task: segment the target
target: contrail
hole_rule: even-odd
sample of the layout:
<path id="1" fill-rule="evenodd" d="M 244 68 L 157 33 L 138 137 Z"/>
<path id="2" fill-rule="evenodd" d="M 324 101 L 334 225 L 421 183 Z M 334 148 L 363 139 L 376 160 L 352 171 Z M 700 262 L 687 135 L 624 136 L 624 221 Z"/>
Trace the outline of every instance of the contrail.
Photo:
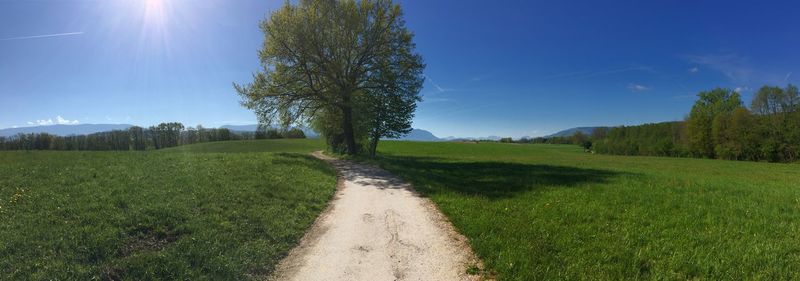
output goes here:
<path id="1" fill-rule="evenodd" d="M 43 35 L 25 36 L 21 37 L 5 38 L 0 38 L 0 41 L 22 40 L 29 39 L 56 37 L 65 36 L 80 35 L 85 33 L 81 31 L 82 32 L 72 32 L 66 33 L 48 34 Z"/>

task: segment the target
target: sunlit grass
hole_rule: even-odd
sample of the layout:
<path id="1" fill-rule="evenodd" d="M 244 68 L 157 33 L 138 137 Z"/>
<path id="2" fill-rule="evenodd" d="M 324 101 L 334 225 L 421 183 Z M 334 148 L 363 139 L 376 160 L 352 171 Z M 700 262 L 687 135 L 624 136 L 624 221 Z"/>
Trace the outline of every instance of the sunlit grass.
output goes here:
<path id="1" fill-rule="evenodd" d="M 490 272 L 497 274 L 501 280 L 575 280 L 664 279 L 668 280 L 701 279 L 768 279 L 800 279 L 800 165 L 721 161 L 715 160 L 595 155 L 586 153 L 576 146 L 443 143 L 383 142 L 379 150 L 381 157 L 378 161 L 383 167 L 414 183 L 417 190 L 432 199 L 470 241 Z"/>
<path id="2" fill-rule="evenodd" d="M 268 141 L 180 147 L 178 151 L 126 152 L 0 152 L 0 280 L 229 280 L 262 279 L 297 241 L 327 203 L 335 188 L 335 173 L 323 162 L 302 154 L 275 154 L 256 151 L 280 151 Z M 218 153 L 249 150 L 253 153 Z"/>

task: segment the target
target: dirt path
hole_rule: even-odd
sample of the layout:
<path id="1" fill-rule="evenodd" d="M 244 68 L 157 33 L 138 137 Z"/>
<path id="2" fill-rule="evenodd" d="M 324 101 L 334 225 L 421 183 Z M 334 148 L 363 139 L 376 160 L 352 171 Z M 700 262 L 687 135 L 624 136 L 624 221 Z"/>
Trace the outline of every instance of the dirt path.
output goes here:
<path id="1" fill-rule="evenodd" d="M 477 280 L 479 276 L 466 274 L 467 267 L 478 264 L 464 237 L 457 233 L 452 226 L 429 199 L 420 197 L 406 184 L 379 168 L 330 158 L 317 151 L 314 156 L 329 162 L 340 172 L 339 188 L 329 208 L 320 216 L 301 242 L 279 265 L 272 280 Z"/>

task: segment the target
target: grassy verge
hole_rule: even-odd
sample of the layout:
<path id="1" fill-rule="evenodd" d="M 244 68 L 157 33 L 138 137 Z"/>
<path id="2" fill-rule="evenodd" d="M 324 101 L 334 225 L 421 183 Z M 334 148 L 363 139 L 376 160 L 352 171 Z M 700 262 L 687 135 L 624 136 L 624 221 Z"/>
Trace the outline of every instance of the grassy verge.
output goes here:
<path id="1" fill-rule="evenodd" d="M 0 280 L 88 280 L 95 279 L 118 280 L 238 280 L 263 278 L 296 242 L 326 205 L 335 188 L 335 174 L 326 164 L 308 156 L 297 154 L 249 153 L 215 153 L 213 148 L 185 146 L 175 153 L 149 152 L 0 152 Z M 265 148 L 270 142 L 222 143 L 218 151 L 281 151 L 280 147 Z M 311 149 L 314 145 L 301 141 L 292 151 Z"/>
<path id="2" fill-rule="evenodd" d="M 381 142 L 379 165 L 413 183 L 422 194 L 431 198 L 469 240 L 489 271 L 496 273 L 501 280 L 626 279 L 799 279 L 800 273 L 800 166 L 796 165 L 670 158 L 611 156 L 582 153 L 579 147 L 569 146 L 445 143 Z"/>

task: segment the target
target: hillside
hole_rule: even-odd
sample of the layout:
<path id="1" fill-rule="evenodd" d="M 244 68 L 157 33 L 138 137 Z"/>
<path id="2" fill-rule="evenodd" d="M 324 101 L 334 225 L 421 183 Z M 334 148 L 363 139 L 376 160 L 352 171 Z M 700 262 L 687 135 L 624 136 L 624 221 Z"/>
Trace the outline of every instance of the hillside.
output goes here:
<path id="1" fill-rule="evenodd" d="M 546 136 L 545 137 L 545 138 L 554 137 L 569 137 L 574 135 L 578 132 L 581 132 L 586 135 L 591 135 L 594 129 L 601 128 L 611 128 L 609 127 L 574 127 L 576 128 L 572 128 L 560 131 L 556 133 Z"/>
<path id="2" fill-rule="evenodd" d="M 412 131 L 407 134 L 406 135 L 396 139 L 394 140 L 413 141 L 440 141 L 441 139 L 437 137 L 429 131 L 421 129 L 412 129 Z"/>

